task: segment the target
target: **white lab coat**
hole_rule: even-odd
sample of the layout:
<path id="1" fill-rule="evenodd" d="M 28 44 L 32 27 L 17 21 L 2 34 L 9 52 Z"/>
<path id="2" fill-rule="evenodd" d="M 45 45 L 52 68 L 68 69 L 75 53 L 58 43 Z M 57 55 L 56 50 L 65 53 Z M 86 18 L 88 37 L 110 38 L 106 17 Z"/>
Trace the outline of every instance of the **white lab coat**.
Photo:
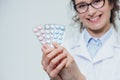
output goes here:
<path id="1" fill-rule="evenodd" d="M 74 58 L 81 72 L 85 75 L 86 79 L 87 80 L 120 80 L 120 46 L 118 42 L 117 44 L 117 35 L 115 30 L 113 30 L 113 32 L 111 36 L 100 49 L 94 59 L 92 60 L 90 56 L 86 46 L 84 45 L 86 45 L 84 40 L 83 37 L 84 32 L 81 34 L 79 34 L 72 39 L 66 42 L 67 48 L 69 52 Z"/>
<path id="2" fill-rule="evenodd" d="M 86 45 L 84 40 L 83 37 L 84 31 L 82 34 L 78 34 L 74 36 L 73 36 L 68 40 L 65 41 L 63 46 L 66 48 L 73 57 L 75 60 L 79 68 L 79 69 L 83 74 L 86 78 L 86 80 L 120 80 L 120 45 L 117 43 L 116 38 L 116 32 L 117 31 L 113 30 L 112 36 L 109 38 L 98 52 L 94 59 L 92 60 L 87 50 L 87 47 L 84 45 Z M 44 80 L 49 80 L 46 76 L 46 79 Z"/>

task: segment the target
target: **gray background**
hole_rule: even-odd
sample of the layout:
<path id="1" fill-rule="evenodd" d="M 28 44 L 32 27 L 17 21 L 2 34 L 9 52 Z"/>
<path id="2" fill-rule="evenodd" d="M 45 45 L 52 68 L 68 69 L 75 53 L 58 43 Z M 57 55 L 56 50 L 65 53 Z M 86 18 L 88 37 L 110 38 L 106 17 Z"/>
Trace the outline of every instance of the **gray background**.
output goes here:
<path id="1" fill-rule="evenodd" d="M 0 0 L 0 80 L 44 80 L 44 76 L 45 74 L 41 66 L 41 50 L 41 46 L 39 42 L 33 32 L 32 29 L 36 27 L 40 24 L 44 25 L 45 24 L 59 24 L 68 25 L 69 23 L 69 18 L 68 14 L 69 12 L 68 8 L 70 7 L 69 2 L 69 0 Z"/>
<path id="2" fill-rule="evenodd" d="M 39 42 L 33 32 L 32 29 L 36 27 L 40 24 L 44 25 L 45 24 L 62 24 L 66 26 L 67 30 L 67 35 L 71 35 L 71 27 L 69 26 L 71 22 L 71 10 L 69 9 L 70 7 L 69 0 L 0 0 L 0 80 L 44 80 L 45 73 L 42 68 L 41 63 L 41 46 Z"/>

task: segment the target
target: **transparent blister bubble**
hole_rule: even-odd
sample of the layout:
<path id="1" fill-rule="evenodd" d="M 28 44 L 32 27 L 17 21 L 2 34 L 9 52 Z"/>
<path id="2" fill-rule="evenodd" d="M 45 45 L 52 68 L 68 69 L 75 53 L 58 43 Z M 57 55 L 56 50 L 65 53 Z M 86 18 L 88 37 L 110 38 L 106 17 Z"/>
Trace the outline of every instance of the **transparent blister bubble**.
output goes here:
<path id="1" fill-rule="evenodd" d="M 64 36 L 65 34 L 65 26 L 57 24 L 46 24 L 42 26 L 40 25 L 37 27 L 33 29 L 35 30 L 33 30 L 38 39 L 42 45 L 45 44 L 49 44 L 47 45 L 52 46 L 52 42 L 56 42 L 61 45 L 62 45 Z"/>

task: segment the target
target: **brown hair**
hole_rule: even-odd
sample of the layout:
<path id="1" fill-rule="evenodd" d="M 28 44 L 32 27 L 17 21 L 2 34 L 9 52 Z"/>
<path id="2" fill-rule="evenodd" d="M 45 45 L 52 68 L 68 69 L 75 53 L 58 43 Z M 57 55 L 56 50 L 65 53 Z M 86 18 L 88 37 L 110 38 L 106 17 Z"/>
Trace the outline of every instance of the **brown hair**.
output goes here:
<path id="1" fill-rule="evenodd" d="M 109 4 L 113 5 L 113 9 L 111 11 L 110 24 L 111 22 L 116 30 L 117 30 L 116 24 L 115 21 L 116 16 L 120 17 L 119 16 L 120 5 L 118 4 L 120 4 L 119 1 L 120 0 L 108 0 L 109 2 Z M 76 13 L 75 17 L 74 15 L 72 19 L 76 22 L 80 24 L 81 24 L 80 30 L 82 30 L 84 27 L 82 22 L 80 22 L 80 19 L 77 15 Z M 76 12 L 77 13 L 76 9 L 75 8 L 75 0 L 71 0 L 71 4 L 72 4 L 74 9 Z M 120 21 L 120 18 L 119 19 Z"/>

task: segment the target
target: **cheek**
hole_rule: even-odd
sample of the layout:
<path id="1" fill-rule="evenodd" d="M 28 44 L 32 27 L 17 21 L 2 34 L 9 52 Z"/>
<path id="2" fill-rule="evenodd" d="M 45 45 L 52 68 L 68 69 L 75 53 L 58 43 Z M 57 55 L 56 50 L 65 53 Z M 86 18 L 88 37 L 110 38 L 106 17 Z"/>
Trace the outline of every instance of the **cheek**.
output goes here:
<path id="1" fill-rule="evenodd" d="M 84 14 L 78 14 L 78 18 L 79 17 L 81 22 L 83 22 L 85 20 L 85 16 L 87 15 Z"/>
<path id="2" fill-rule="evenodd" d="M 109 8 L 103 8 L 102 10 L 101 8 L 101 13 L 103 13 L 104 18 L 109 19 L 110 19 L 111 13 L 111 9 Z"/>
<path id="3" fill-rule="evenodd" d="M 113 7 L 112 6 L 107 4 L 108 5 L 106 5 L 102 8 L 100 10 L 104 15 L 104 17 L 108 17 L 108 19 L 111 15 L 111 11 Z"/>

